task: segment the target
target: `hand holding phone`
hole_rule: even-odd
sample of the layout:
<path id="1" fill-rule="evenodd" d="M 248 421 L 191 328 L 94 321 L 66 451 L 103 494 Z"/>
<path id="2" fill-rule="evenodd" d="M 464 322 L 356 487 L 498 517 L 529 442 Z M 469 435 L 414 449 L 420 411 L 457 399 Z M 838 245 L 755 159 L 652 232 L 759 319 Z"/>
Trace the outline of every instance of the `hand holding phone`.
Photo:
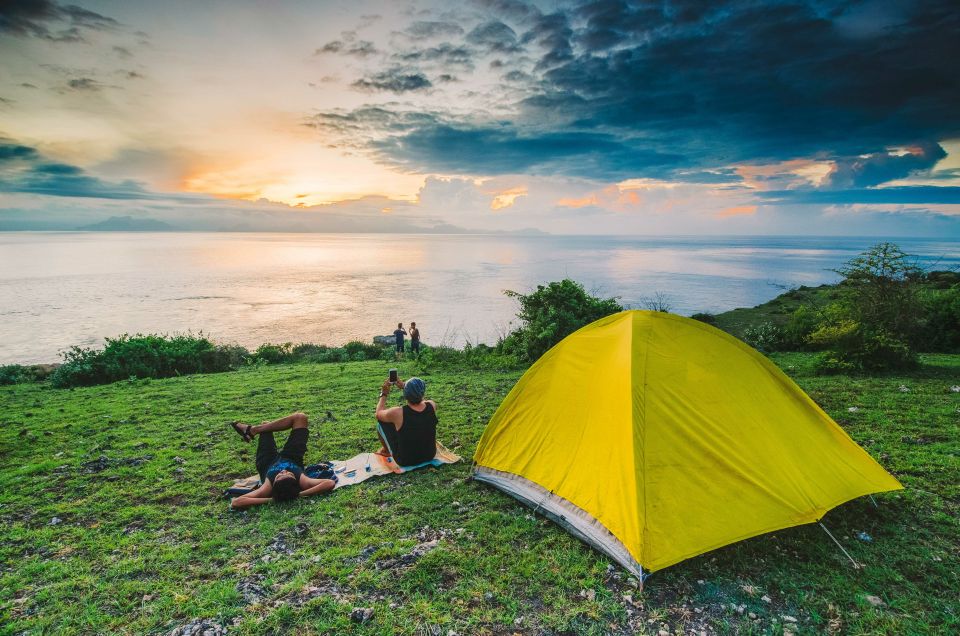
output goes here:
<path id="1" fill-rule="evenodd" d="M 389 372 L 388 378 L 391 383 L 395 384 L 398 380 L 398 370 L 396 369 L 390 369 Z"/>

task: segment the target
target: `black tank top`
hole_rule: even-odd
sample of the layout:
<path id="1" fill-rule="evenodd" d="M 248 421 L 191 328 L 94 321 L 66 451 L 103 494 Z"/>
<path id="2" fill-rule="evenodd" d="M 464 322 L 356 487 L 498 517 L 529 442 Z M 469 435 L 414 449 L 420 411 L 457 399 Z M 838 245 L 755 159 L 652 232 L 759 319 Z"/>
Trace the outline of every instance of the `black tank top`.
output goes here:
<path id="1" fill-rule="evenodd" d="M 397 440 L 396 447 L 393 451 L 395 459 L 400 466 L 412 466 L 434 459 L 436 452 L 436 428 L 438 421 L 432 404 L 428 403 L 422 412 L 415 411 L 408 405 L 403 405 L 403 423 L 401 428 L 397 433 Z"/>

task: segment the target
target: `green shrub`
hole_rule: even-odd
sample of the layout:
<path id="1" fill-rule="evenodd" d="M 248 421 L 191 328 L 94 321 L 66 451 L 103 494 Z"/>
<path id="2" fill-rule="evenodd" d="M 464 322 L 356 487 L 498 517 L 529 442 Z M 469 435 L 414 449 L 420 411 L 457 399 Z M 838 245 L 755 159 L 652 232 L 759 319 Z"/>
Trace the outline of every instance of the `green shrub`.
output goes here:
<path id="1" fill-rule="evenodd" d="M 925 320 L 924 336 L 922 340 L 923 349 L 927 351 L 949 352 L 954 353 L 960 351 L 960 285 L 956 285 L 944 291 L 931 291 L 923 297 Z"/>
<path id="2" fill-rule="evenodd" d="M 161 378 L 185 374 L 226 371 L 239 367 L 249 355 L 246 350 L 235 345 L 216 345 L 204 337 L 189 335 L 166 336 L 138 334 L 134 336 L 126 335 L 106 340 L 103 350 L 73 347 L 63 354 L 64 363 L 50 375 L 51 384 L 56 387 L 82 386 L 109 383 L 128 378 Z"/>
<path id="3" fill-rule="evenodd" d="M 294 359 L 293 346 L 291 342 L 280 344 L 274 344 L 266 343 L 259 346 L 252 355 L 253 361 L 260 361 L 270 364 L 289 362 Z"/>
<path id="4" fill-rule="evenodd" d="M 342 346 L 351 360 L 375 360 L 383 358 L 384 352 L 389 352 L 390 348 L 385 346 L 374 344 L 370 344 L 360 341 L 351 341 Z"/>
<path id="5" fill-rule="evenodd" d="M 808 337 L 820 326 L 822 318 L 820 312 L 814 307 L 807 305 L 801 305 L 790 315 L 782 329 L 782 345 L 784 350 L 798 351 L 811 348 L 812 344 Z"/>
<path id="6" fill-rule="evenodd" d="M 8 365 L 0 366 L 0 386 L 17 384 L 31 381 L 32 378 L 26 367 L 14 364 Z"/>
<path id="7" fill-rule="evenodd" d="M 716 325 L 716 318 L 714 314 L 708 313 L 696 313 L 692 315 L 691 314 L 690 318 L 712 325 Z"/>
<path id="8" fill-rule="evenodd" d="M 536 291 L 526 294 L 508 290 L 503 293 L 520 301 L 520 311 L 517 315 L 521 322 L 521 326 L 498 343 L 498 352 L 527 361 L 535 361 L 555 344 L 579 328 L 603 317 L 624 310 L 615 298 L 601 299 L 588 294 L 580 283 L 567 279 L 545 285 L 538 285 Z"/>
<path id="9" fill-rule="evenodd" d="M 766 322 L 748 328 L 744 331 L 743 340 L 748 344 L 759 351 L 764 352 L 778 351 L 783 349 L 784 338 L 783 331 L 777 326 L 770 322 Z"/>

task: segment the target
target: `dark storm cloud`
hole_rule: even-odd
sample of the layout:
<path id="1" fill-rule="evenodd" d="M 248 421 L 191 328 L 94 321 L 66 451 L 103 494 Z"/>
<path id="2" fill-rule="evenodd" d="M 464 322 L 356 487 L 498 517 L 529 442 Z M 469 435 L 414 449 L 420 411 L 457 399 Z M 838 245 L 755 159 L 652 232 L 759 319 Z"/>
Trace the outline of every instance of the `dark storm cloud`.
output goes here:
<path id="1" fill-rule="evenodd" d="M 850 159 L 838 160 L 825 180 L 826 185 L 834 188 L 869 187 L 909 176 L 914 173 L 930 169 L 940 160 L 948 155 L 938 143 L 925 143 L 902 154 L 883 153 Z"/>
<path id="2" fill-rule="evenodd" d="M 943 154 L 938 142 L 960 137 L 960 71 L 960 11 L 949 1 L 867 3 L 813 0 L 755 3 L 672 1 L 654 3 L 604 0 L 561 5 L 564 9 L 547 15 L 531 4 L 509 0 L 480 0 L 486 14 L 476 25 L 466 24 L 463 39 L 476 66 L 483 57 L 518 91 L 509 93 L 514 115 L 493 124 L 481 112 L 469 117 L 446 115 L 430 123 L 404 124 L 406 115 L 393 118 L 390 128 L 368 128 L 364 137 L 376 141 L 376 153 L 424 172 L 447 170 L 454 164 L 466 173 L 480 174 L 507 164 L 517 171 L 558 169 L 562 173 L 593 177 L 637 171 L 631 176 L 685 179 L 692 174 L 716 175 L 738 163 L 763 164 L 803 158 L 836 163 L 822 188 L 849 193 L 900 178 L 927 174 Z M 552 139 L 601 139 L 617 145 L 606 162 L 598 152 L 590 162 L 576 162 L 583 155 L 574 144 L 537 142 Z M 508 156 L 501 161 L 461 152 L 454 138 L 472 149 L 504 148 Z M 926 196 L 921 190 L 901 191 L 897 196 Z M 413 52 L 410 63 L 425 62 L 424 54 Z M 671 162 L 647 161 L 648 157 L 669 157 Z M 460 46 L 454 39 L 444 46 Z"/>
<path id="3" fill-rule="evenodd" d="M 464 34 L 464 29 L 459 25 L 453 22 L 435 21 L 415 21 L 402 32 L 413 38 L 422 39 L 459 36 Z"/>
<path id="4" fill-rule="evenodd" d="M 18 36 L 33 37 L 62 42 L 82 41 L 81 28 L 96 30 L 102 30 L 120 26 L 116 20 L 74 5 L 63 5 L 47 0 L 6 0 L 0 4 L 0 33 L 4 32 Z"/>
<path id="5" fill-rule="evenodd" d="M 92 176 L 76 166 L 47 160 L 33 148 L 10 141 L 0 139 L 0 192 L 41 194 L 51 196 L 112 199 L 151 199 L 160 197 L 147 191 L 138 183 L 131 181 L 125 181 L 117 183 L 107 182 Z"/>
<path id="6" fill-rule="evenodd" d="M 419 72 L 398 68 L 394 68 L 368 76 L 354 82 L 350 85 L 359 90 L 375 92 L 382 91 L 400 93 L 423 90 L 431 88 L 432 84 L 426 76 Z"/>

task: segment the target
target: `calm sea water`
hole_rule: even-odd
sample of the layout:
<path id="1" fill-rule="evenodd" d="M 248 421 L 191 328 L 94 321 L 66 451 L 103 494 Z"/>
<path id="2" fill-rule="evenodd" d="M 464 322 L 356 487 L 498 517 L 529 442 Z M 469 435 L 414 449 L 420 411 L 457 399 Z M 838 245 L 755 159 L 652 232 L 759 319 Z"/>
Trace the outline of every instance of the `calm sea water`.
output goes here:
<path id="1" fill-rule="evenodd" d="M 791 286 L 833 282 L 838 277 L 830 271 L 879 239 L 746 237 L 694 238 L 530 237 L 440 235 L 356 235 L 187 233 L 0 233 L 0 364 L 53 362 L 68 345 L 98 346 L 104 337 L 128 333 L 204 332 L 216 339 L 254 347 L 264 342 L 309 342 L 335 344 L 392 332 L 397 322 L 417 321 L 428 344 L 492 343 L 514 318 L 516 303 L 503 295 L 503 289 L 526 291 L 538 284 L 571 276 L 598 294 L 619 296 L 624 305 L 643 309 L 645 298 L 662 291 L 675 313 L 717 312 L 767 301 Z M 960 241 L 899 239 L 895 242 L 926 264 L 946 269 L 960 266 Z"/>

